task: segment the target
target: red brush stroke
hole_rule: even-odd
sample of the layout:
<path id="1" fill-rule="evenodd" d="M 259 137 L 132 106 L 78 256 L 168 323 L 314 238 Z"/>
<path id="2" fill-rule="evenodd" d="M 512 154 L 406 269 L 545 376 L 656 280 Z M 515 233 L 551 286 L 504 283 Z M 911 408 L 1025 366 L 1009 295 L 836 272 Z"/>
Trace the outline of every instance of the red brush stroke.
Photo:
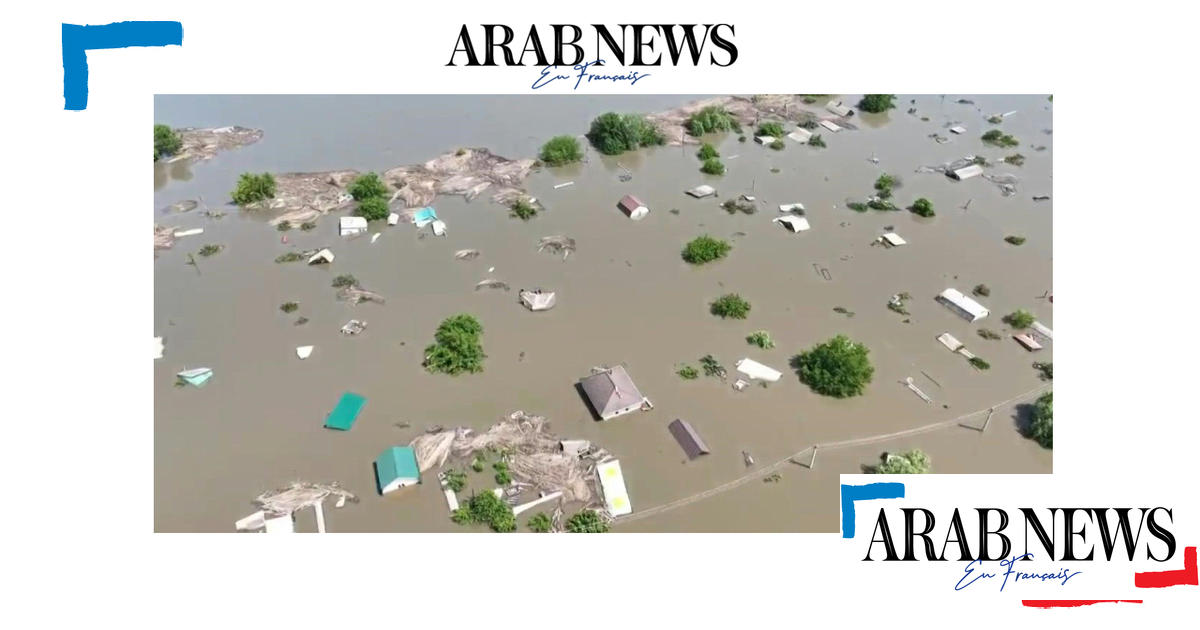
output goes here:
<path id="1" fill-rule="evenodd" d="M 1200 576 L 1197 565 L 1197 547 L 1186 547 L 1184 553 L 1184 568 L 1180 570 L 1172 570 L 1157 572 L 1141 572 L 1135 573 L 1135 586 L 1139 588 L 1161 588 L 1179 585 L 1200 585 Z"/>
<path id="2" fill-rule="evenodd" d="M 1102 603 L 1132 603 L 1141 604 L 1144 600 L 1022 600 L 1023 606 L 1030 607 L 1047 609 L 1052 608 L 1061 608 L 1078 607 Z"/>

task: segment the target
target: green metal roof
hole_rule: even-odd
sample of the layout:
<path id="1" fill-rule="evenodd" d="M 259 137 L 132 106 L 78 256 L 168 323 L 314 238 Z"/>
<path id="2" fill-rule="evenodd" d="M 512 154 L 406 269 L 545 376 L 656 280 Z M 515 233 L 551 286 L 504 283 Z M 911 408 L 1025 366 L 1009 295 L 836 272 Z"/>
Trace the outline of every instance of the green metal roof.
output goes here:
<path id="1" fill-rule="evenodd" d="M 324 426 L 331 429 L 342 430 L 348 430 L 352 427 L 366 400 L 363 396 L 346 391 L 342 396 L 337 405 L 329 415 Z"/>
<path id="2" fill-rule="evenodd" d="M 375 464 L 378 491 L 382 494 L 385 487 L 396 479 L 419 478 L 419 471 L 415 452 L 411 446 L 389 447 L 376 459 Z"/>

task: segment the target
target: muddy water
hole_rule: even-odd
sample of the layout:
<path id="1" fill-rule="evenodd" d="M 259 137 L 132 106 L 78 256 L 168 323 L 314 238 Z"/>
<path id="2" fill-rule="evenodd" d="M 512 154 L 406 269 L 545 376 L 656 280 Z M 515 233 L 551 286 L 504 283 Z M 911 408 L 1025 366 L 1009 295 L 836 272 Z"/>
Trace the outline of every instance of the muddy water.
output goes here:
<path id="1" fill-rule="evenodd" d="M 656 112 L 692 98 L 661 95 L 642 97 L 158 97 L 156 120 L 177 126 L 245 125 L 265 128 L 264 141 L 200 164 L 156 167 L 156 222 L 207 230 L 159 254 L 155 262 L 155 334 L 166 337 L 166 355 L 155 363 L 155 528 L 160 531 L 229 531 L 257 493 L 296 479 L 340 482 L 363 498 L 359 504 L 327 513 L 331 531 L 457 531 L 433 482 L 384 499 L 376 496 L 371 462 L 386 445 L 405 444 L 428 424 L 486 426 L 515 408 L 549 416 L 557 434 L 593 440 L 620 457 L 635 511 L 674 501 L 744 475 L 743 449 L 762 466 L 813 444 L 890 433 L 977 411 L 1042 385 L 1029 363 L 1052 360 L 1052 346 L 1033 356 L 1007 338 L 988 342 L 974 333 L 981 325 L 1004 333 L 1000 315 L 1024 307 L 1052 327 L 1052 304 L 1039 297 L 1052 288 L 1051 202 L 1032 202 L 1032 195 L 1051 194 L 1051 112 L 1045 96 L 976 96 L 977 107 L 952 103 L 958 97 L 902 97 L 898 111 L 859 119 L 860 131 L 821 132 L 829 147 L 820 151 L 791 142 L 780 153 L 730 135 L 713 137 L 729 170 L 723 178 L 702 175 L 693 148 L 657 148 L 609 159 L 591 151 L 585 164 L 534 173 L 527 187 L 548 209 L 527 223 L 485 199 L 440 198 L 434 203 L 449 232 L 441 239 L 408 226 L 372 226 L 380 240 L 338 238 L 333 216 L 308 233 L 292 230 L 285 246 L 265 218 L 223 207 L 238 172 L 384 168 L 421 161 L 458 146 L 485 146 L 510 157 L 531 156 L 550 134 L 584 132 L 591 117 L 606 110 Z M 834 531 L 838 475 L 874 462 L 882 450 L 926 449 L 939 472 L 1051 472 L 1051 455 L 1017 434 L 1012 408 L 999 408 L 986 433 L 951 428 L 876 444 L 822 453 L 813 471 L 789 465 L 778 484 L 752 481 L 730 492 L 622 526 L 617 531 Z M 877 373 L 865 396 L 849 400 L 826 399 L 809 392 L 786 367 L 790 356 L 839 332 L 869 345 Z M 1021 176 L 1018 195 L 1007 198 L 981 177 L 961 183 L 913 169 L 976 153 L 995 160 L 1014 151 L 982 146 L 987 114 L 1017 110 L 1001 127 L 1021 140 L 1024 167 L 998 165 L 989 170 Z M 484 325 L 485 372 L 454 378 L 424 373 L 419 363 L 438 321 L 458 312 L 474 313 Z M 593 421 L 573 384 L 594 365 L 623 363 L 656 409 L 603 423 Z M 714 378 L 683 382 L 674 371 L 708 353 L 718 357 L 734 375 L 733 361 L 747 356 L 786 372 L 780 383 L 739 393 Z M 939 214 L 928 220 L 903 212 L 858 214 L 845 208 L 846 198 L 862 199 L 882 171 L 899 175 L 898 203 L 927 196 Z M 964 290 L 986 282 L 993 316 L 972 326 L 933 301 L 947 286 Z M 686 241 L 705 232 L 735 245 L 727 260 L 694 269 L 678 255 Z M 346 389 L 366 395 L 368 402 L 352 432 L 323 430 L 323 418 Z M 727 215 L 713 199 L 694 200 L 681 191 L 708 182 L 725 198 L 748 192 L 763 201 L 755 215 Z M 689 463 L 665 427 L 676 417 L 691 421 L 713 453 Z M 330 280 L 349 272 L 389 302 L 352 306 L 336 301 Z M 290 247 L 330 246 L 338 257 L 328 269 L 271 262 Z M 754 305 L 748 319 L 724 321 L 707 314 L 709 300 L 736 291 Z M 804 202 L 813 230 L 796 236 L 771 223 L 780 203 Z M 517 305 L 517 289 L 536 286 L 559 291 L 558 307 L 535 315 Z M 993 366 L 978 372 L 933 339 L 948 330 Z M 220 220 L 160 210 L 176 200 L 199 198 L 230 213 Z M 540 236 L 573 235 L 580 248 L 567 259 L 535 251 Z M 204 389 L 173 387 L 175 371 L 198 366 L 212 367 L 216 375 Z M 614 205 L 625 193 L 637 194 L 652 210 L 646 220 L 631 222 Z M 910 244 L 889 251 L 870 244 L 889 224 Z M 765 351 L 747 345 L 743 337 L 760 328 L 771 332 L 777 348 Z M 926 137 L 957 121 L 970 131 L 941 145 Z M 909 320 L 885 308 L 889 296 L 910 292 Z M 189 267 L 186 256 L 208 242 L 226 249 Z M 350 317 L 368 321 L 364 335 L 345 338 L 337 330 Z M 472 290 L 489 275 L 510 283 L 511 292 Z M 910 376 L 936 402 L 927 405 L 898 382 Z M 483 251 L 474 262 L 455 261 L 452 253 L 467 247 Z M 308 361 L 295 359 L 297 345 L 317 346 Z M 1009 233 L 1028 237 L 1020 248 L 1002 241 Z M 277 309 L 286 300 L 301 303 L 292 316 Z M 491 487 L 486 475 L 476 475 L 470 487 Z M 300 529 L 311 529 L 310 515 L 301 515 Z"/>

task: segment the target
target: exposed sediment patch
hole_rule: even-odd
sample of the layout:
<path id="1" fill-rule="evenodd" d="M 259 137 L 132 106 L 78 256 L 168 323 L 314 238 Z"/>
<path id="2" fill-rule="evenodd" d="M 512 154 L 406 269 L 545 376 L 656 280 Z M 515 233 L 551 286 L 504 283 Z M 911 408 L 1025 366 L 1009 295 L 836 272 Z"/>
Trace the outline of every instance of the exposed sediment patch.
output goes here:
<path id="1" fill-rule="evenodd" d="M 255 143 L 262 139 L 264 132 L 260 129 L 254 129 L 237 126 L 214 128 L 181 128 L 175 130 L 183 142 L 180 150 L 165 162 L 173 162 L 185 159 L 204 160 L 213 158 L 217 153 L 242 147 Z"/>

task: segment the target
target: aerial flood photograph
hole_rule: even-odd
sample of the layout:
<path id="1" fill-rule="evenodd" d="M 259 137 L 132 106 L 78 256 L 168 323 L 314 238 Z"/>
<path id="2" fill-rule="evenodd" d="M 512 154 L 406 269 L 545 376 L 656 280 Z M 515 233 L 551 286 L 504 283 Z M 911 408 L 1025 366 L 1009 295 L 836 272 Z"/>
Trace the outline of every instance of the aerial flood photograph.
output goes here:
<path id="1" fill-rule="evenodd" d="M 154 519 L 157 532 L 835 532 L 839 528 L 838 475 L 854 473 L 1048 474 L 1052 472 L 1053 295 L 1052 214 L 1053 96 L 1042 95 L 180 95 L 154 99 Z"/>

